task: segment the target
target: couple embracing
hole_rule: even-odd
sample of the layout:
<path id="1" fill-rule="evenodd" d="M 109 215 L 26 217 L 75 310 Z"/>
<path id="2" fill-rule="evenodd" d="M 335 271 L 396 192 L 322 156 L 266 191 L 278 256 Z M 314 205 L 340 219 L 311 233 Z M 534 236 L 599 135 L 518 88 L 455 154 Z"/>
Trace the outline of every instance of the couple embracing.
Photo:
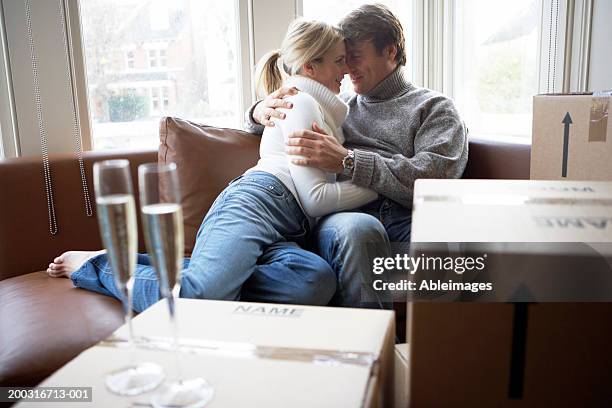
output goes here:
<path id="1" fill-rule="evenodd" d="M 265 97 L 247 112 L 246 128 L 254 133 L 262 133 L 259 163 L 235 180 L 218 196 L 201 224 L 191 258 L 185 260 L 181 278 L 181 297 L 357 307 L 383 307 L 384 301 L 370 292 L 371 258 L 391 255 L 391 242 L 408 243 L 410 239 L 413 182 L 419 178 L 457 178 L 462 175 L 468 156 L 466 130 L 451 100 L 436 92 L 414 86 L 405 76 L 406 52 L 402 26 L 390 10 L 380 5 L 364 5 L 350 13 L 335 27 L 322 22 L 299 20 L 292 22 L 280 49 L 269 53 L 259 62 L 256 73 L 258 94 Z M 104 251 L 69 251 L 54 259 L 46 272 L 53 277 L 70 277 L 75 286 L 121 298 Z M 160 299 L 159 285 L 148 255 L 139 255 L 134 277 L 133 308 L 142 311 Z M 340 82 L 348 73 L 355 93 L 340 94 Z"/>

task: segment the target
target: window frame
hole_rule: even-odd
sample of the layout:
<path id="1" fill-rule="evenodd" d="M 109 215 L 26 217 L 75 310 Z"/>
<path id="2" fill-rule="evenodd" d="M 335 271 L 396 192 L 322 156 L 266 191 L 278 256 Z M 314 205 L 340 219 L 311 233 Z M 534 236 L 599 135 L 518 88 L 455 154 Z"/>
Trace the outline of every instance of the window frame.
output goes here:
<path id="1" fill-rule="evenodd" d="M 562 90 L 564 92 L 585 92 L 589 90 L 590 76 L 591 37 L 593 17 L 593 12 L 595 7 L 594 0 L 565 0 L 568 4 L 568 11 L 565 26 L 570 28 L 566 31 L 564 53 L 566 56 L 563 61 L 564 72 Z"/>
<path id="2" fill-rule="evenodd" d="M 5 23 L 4 0 L 0 0 L 0 159 L 5 158 L 20 157 L 21 151 L 19 140 L 14 98 L 11 77 L 11 67 L 9 61 L 7 36 Z"/>
<path id="3" fill-rule="evenodd" d="M 16 113 L 17 109 L 13 96 L 13 79 L 9 70 L 19 69 L 30 70 L 28 61 L 26 49 L 19 49 L 19 61 L 15 58 L 11 61 L 8 57 L 8 45 L 4 22 L 5 0 L 0 0 L 0 37 L 2 41 L 0 49 L 0 142 L 4 157 L 18 157 L 22 155 L 35 155 L 40 153 L 38 135 L 33 132 L 19 132 L 19 118 Z M 93 142 L 87 85 L 80 17 L 81 12 L 79 0 L 60 0 L 65 13 L 66 34 L 69 46 L 69 55 L 71 75 L 71 82 L 75 108 L 78 116 L 83 150 L 92 150 Z M 235 16 L 238 27 L 236 31 L 237 51 L 239 98 L 240 115 L 254 100 L 250 75 L 254 65 L 250 51 L 255 43 L 252 30 L 253 8 L 263 10 L 264 5 L 260 6 L 258 1 L 254 6 L 252 0 L 233 0 L 236 12 Z M 74 153 L 74 141 L 70 132 L 56 132 L 52 129 L 48 129 L 50 137 L 47 143 L 51 152 Z M 36 116 L 35 112 L 29 105 L 19 106 L 20 116 L 28 119 Z M 12 4 L 11 14 L 15 14 L 17 18 L 23 18 L 24 8 L 23 4 Z M 57 29 L 56 22 L 51 22 L 35 29 L 44 32 Z M 62 72 L 55 80 L 63 84 L 66 80 Z M 168 69 L 168 57 L 166 53 L 166 66 L 158 66 L 153 69 Z M 38 3 L 33 1 L 31 5 L 34 14 L 37 10 Z M 24 92 L 24 84 L 20 83 L 20 89 L 15 88 L 15 92 Z M 266 24 L 272 24 L 276 16 L 270 16 Z M 26 150 L 19 149 L 22 142 L 26 142 Z M 63 55 L 63 44 L 53 44 L 61 49 Z M 52 135 L 66 133 L 61 137 Z M 38 55 L 40 63 L 43 57 Z M 162 96 L 160 104 L 164 103 Z M 242 123 L 238 121 L 237 128 Z M 65 109 L 70 109 L 67 104 Z"/>
<path id="4" fill-rule="evenodd" d="M 413 0 L 412 42 L 413 52 L 412 65 L 413 83 L 438 90 L 451 97 L 455 94 L 452 74 L 454 9 L 457 0 Z M 233 0 L 238 27 L 236 31 L 239 97 L 239 108 L 243 113 L 255 100 L 254 86 L 251 78 L 257 59 L 263 51 L 278 47 L 290 20 L 303 12 L 303 0 L 280 2 L 273 0 Z M 18 157 L 24 154 L 39 154 L 38 134 L 28 131 L 32 124 L 19 122 L 36 116 L 31 107 L 16 100 L 25 90 L 23 81 L 16 83 L 13 75 L 30 67 L 23 55 L 27 51 L 19 49 L 15 53 L 15 44 L 9 44 L 9 39 L 16 40 L 15 34 L 7 35 L 7 22 L 5 13 L 10 2 L 11 19 L 22 18 L 23 6 L 6 0 L 0 0 L 0 147 L 6 157 Z M 555 91 L 583 91 L 588 88 L 590 59 L 590 33 L 593 16 L 594 0 L 553 0 L 559 2 L 559 25 L 556 62 Z M 61 0 L 65 13 L 72 89 L 75 107 L 78 116 L 83 150 L 92 150 L 92 135 L 88 102 L 86 74 L 80 23 L 80 0 Z M 58 132 L 66 136 L 49 138 L 49 146 L 52 151 L 70 153 L 74 151 L 74 142 L 69 132 Z M 540 57 L 547 55 L 547 38 L 541 40 Z M 541 85 L 550 72 L 540 69 L 540 92 L 545 92 Z M 41 30 L 58 29 L 50 23 Z M 32 2 L 33 9 L 40 6 L 38 2 Z M 542 19 L 545 24 L 547 12 L 543 12 Z M 545 59 L 541 59 L 541 68 L 546 65 Z M 66 81 L 61 76 L 55 82 Z M 543 26 L 542 33 L 548 32 L 547 28 Z M 269 9 L 274 9 L 276 13 L 270 14 Z"/>
<path id="5" fill-rule="evenodd" d="M 593 0 L 558 0 L 542 1 L 543 8 L 540 20 L 540 34 L 538 54 L 539 71 L 538 93 L 557 92 L 585 92 L 588 88 L 588 79 L 590 48 L 590 38 L 593 4 Z M 457 22 L 455 12 L 457 0 L 415 0 L 414 20 L 415 32 L 414 39 L 421 44 L 412 44 L 415 48 L 415 82 L 419 85 L 439 91 L 452 98 L 456 95 L 456 84 L 453 77 L 454 55 L 454 33 Z M 507 141 L 509 137 L 481 134 L 470 135 L 486 139 L 503 139 Z M 512 137 L 517 143 L 524 144 L 526 138 Z M 548 64 L 549 47 L 555 59 Z M 553 14 L 553 20 L 550 19 L 551 7 Z M 548 39 L 551 32 L 554 38 Z M 554 20 L 555 27 L 550 27 Z M 556 46 L 556 56 L 554 50 Z"/>
<path id="6" fill-rule="evenodd" d="M 458 0 L 435 0 L 431 1 L 420 0 L 424 5 L 421 18 L 432 26 L 424 28 L 423 36 L 426 44 L 431 51 L 423 60 L 424 67 L 435 67 L 430 69 L 423 82 L 424 86 L 444 93 L 450 97 L 454 97 L 456 92 L 455 84 L 453 80 L 453 69 L 455 61 L 454 51 L 455 43 L 454 33 L 457 23 L 455 8 Z M 542 63 L 542 55 L 547 52 L 546 43 L 540 37 L 540 46 L 538 52 L 538 60 L 541 67 L 547 65 Z M 538 87 L 541 91 L 542 76 L 548 74 L 548 70 L 540 71 L 539 83 Z M 547 31 L 542 27 L 542 36 Z M 561 9 L 561 2 L 566 2 L 566 0 L 559 0 Z M 545 9 L 547 2 L 543 1 Z M 544 11 L 542 17 L 546 15 Z"/>
<path id="7" fill-rule="evenodd" d="M 589 81 L 588 73 L 590 50 L 590 36 L 593 6 L 593 0 L 555 0 L 551 2 L 542 0 L 543 10 L 540 22 L 541 30 L 538 51 L 539 72 L 538 79 L 538 93 L 546 93 L 547 80 L 553 83 L 548 87 L 555 92 L 583 92 L 587 90 Z M 457 2 L 462 0 L 413 0 L 413 19 L 412 64 L 413 82 L 417 85 L 438 91 L 452 98 L 456 95 L 456 82 L 454 76 L 454 68 L 456 43 L 454 33 L 457 24 L 456 15 Z M 470 136 L 481 138 L 507 141 L 515 139 L 518 144 L 531 143 L 531 138 L 501 136 L 482 134 L 475 134 Z M 551 26 L 550 15 L 551 7 L 558 5 L 558 12 L 552 15 L 558 19 L 558 26 L 552 30 L 556 38 L 549 42 L 548 36 Z M 556 45 L 556 59 L 548 64 L 548 49 Z"/>

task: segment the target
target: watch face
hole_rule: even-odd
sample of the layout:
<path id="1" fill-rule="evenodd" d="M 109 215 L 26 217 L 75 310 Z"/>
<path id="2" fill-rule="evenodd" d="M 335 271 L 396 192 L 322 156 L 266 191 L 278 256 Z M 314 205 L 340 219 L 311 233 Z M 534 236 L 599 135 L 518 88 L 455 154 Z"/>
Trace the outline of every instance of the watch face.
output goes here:
<path id="1" fill-rule="evenodd" d="M 343 165 L 345 169 L 352 169 L 354 166 L 354 158 L 352 157 L 346 157 L 343 161 Z"/>

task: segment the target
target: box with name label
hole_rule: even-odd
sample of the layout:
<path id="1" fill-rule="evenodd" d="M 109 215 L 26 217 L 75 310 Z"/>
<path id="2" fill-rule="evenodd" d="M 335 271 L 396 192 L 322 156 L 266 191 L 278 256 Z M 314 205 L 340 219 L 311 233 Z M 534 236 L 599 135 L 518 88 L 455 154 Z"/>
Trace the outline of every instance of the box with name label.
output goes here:
<path id="1" fill-rule="evenodd" d="M 239 302 L 177 299 L 177 314 L 180 337 L 179 363 L 184 377 L 203 377 L 214 387 L 214 397 L 207 407 L 237 407 L 241 406 L 268 407 L 392 407 L 394 395 L 393 363 L 394 355 L 395 321 L 392 311 Z M 151 392 L 136 397 L 121 397 L 107 392 L 104 383 L 105 374 L 130 362 L 129 351 L 122 340 L 127 333 L 124 325 L 108 339 L 87 350 L 39 385 L 46 387 L 92 387 L 92 402 L 81 404 L 88 407 L 150 406 Z M 166 302 L 161 301 L 134 318 L 134 332 L 141 339 L 134 360 L 157 363 L 163 366 L 169 379 L 176 377 L 174 354 L 170 350 L 171 329 Z M 70 407 L 82 406 L 71 402 Z"/>

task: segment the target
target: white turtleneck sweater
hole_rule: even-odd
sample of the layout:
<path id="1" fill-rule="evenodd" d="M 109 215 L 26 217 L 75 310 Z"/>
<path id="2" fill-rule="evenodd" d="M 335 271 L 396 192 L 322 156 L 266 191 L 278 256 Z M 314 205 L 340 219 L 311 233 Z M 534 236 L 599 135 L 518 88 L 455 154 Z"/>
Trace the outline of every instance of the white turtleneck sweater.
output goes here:
<path id="1" fill-rule="evenodd" d="M 300 92 L 285 99 L 293 103 L 293 109 L 282 110 L 286 115 L 285 120 L 275 120 L 275 126 L 264 129 L 260 149 L 260 159 L 256 166 L 246 172 L 262 171 L 275 175 L 293 193 L 306 215 L 310 217 L 319 217 L 335 212 L 357 208 L 377 198 L 378 194 L 371 189 L 355 185 L 352 181 L 335 182 L 335 175 L 316 168 L 291 164 L 291 157 L 285 153 L 285 144 L 291 132 L 312 128 L 312 123 L 316 122 L 327 134 L 332 135 L 342 144 L 344 139 L 341 127 L 348 113 L 348 106 L 320 82 L 301 76 L 292 76 L 285 82 L 285 86 L 296 87 Z"/>
<path id="2" fill-rule="evenodd" d="M 357 185 L 372 189 L 382 195 L 408 208 L 412 208 L 414 180 L 422 178 L 460 178 L 465 168 L 468 157 L 467 131 L 452 100 L 437 92 L 412 85 L 407 78 L 403 67 L 400 67 L 365 94 L 347 94 L 346 99 L 350 112 L 342 127 L 346 141 L 343 145 L 355 152 L 355 168 L 351 180 Z M 247 114 L 246 128 L 251 132 L 262 134 L 264 127 L 254 122 L 252 116 L 255 103 Z M 298 108 L 297 102 L 293 109 Z"/>

